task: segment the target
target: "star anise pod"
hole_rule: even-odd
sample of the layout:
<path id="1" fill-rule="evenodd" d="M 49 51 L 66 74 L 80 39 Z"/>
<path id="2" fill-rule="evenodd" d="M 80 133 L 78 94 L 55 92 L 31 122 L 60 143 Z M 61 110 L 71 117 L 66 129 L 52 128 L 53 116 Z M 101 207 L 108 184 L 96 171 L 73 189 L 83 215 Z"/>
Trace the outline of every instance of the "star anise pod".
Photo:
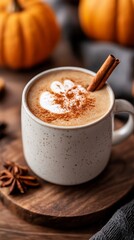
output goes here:
<path id="1" fill-rule="evenodd" d="M 20 165 L 13 162 L 7 161 L 4 165 L 6 169 L 2 170 L 0 173 L 0 178 L 1 184 L 0 186 L 3 187 L 9 187 L 9 194 L 12 194 L 17 192 L 24 193 L 25 193 L 27 189 L 31 187 L 35 187 L 39 186 L 39 182 L 38 182 L 36 177 L 28 175 L 28 168 Z"/>
<path id="2" fill-rule="evenodd" d="M 8 170 L 11 172 L 14 168 L 15 167 L 16 168 L 17 167 L 19 171 L 20 174 L 27 174 L 28 172 L 28 168 L 24 166 L 18 164 L 14 162 L 8 160 L 8 161 L 5 162 L 3 166 Z"/>

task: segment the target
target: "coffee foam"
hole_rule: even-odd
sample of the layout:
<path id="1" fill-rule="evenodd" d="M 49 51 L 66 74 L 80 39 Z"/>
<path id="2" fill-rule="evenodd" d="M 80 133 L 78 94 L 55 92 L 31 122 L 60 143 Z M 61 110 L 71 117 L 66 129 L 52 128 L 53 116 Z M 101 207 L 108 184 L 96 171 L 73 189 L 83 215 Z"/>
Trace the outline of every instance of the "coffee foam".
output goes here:
<path id="1" fill-rule="evenodd" d="M 92 80 L 92 76 L 86 73 L 80 71 L 68 70 L 59 71 L 55 71 L 45 75 L 39 79 L 33 84 L 28 92 L 27 97 L 27 103 L 30 111 L 38 118 L 43 121 L 54 125 L 63 126 L 80 126 L 91 123 L 99 119 L 108 112 L 110 107 L 111 103 L 109 92 L 105 85 L 102 89 L 98 91 L 90 92 L 86 90 L 88 86 Z M 50 100 L 50 107 L 54 106 L 53 112 L 49 109 L 44 108 L 44 98 Z M 42 99 L 43 104 L 41 107 L 40 101 L 42 95 Z M 68 99 L 65 102 L 65 96 Z M 51 97 L 50 92 L 53 95 Z"/>
<path id="2" fill-rule="evenodd" d="M 74 106 L 77 109 L 81 108 L 86 99 L 86 94 L 88 93 L 85 88 L 80 85 L 74 84 L 71 80 L 67 79 L 65 79 L 63 83 L 63 85 L 61 82 L 57 81 L 52 82 L 50 86 L 50 88 L 52 91 L 52 93 L 48 91 L 43 92 L 40 97 L 39 102 L 41 107 L 51 112 L 52 113 L 58 114 L 62 114 L 67 113 L 73 110 Z"/>

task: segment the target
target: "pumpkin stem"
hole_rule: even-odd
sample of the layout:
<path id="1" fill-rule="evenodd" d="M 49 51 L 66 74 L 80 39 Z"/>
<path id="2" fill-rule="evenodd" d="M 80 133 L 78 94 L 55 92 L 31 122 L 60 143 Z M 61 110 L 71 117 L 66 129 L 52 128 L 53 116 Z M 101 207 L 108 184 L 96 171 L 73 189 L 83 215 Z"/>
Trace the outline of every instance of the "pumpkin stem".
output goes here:
<path id="1" fill-rule="evenodd" d="M 8 7 L 8 11 L 11 12 L 18 12 L 23 10 L 23 9 L 18 0 L 12 0 L 10 5 Z"/>

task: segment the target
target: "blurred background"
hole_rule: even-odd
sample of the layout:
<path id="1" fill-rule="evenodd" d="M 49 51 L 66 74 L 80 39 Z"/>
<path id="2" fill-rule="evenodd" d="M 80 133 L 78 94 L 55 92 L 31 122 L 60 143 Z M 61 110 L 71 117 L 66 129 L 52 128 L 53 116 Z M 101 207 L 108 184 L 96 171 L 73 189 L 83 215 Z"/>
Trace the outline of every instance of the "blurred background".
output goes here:
<path id="1" fill-rule="evenodd" d="M 110 2 L 106 0 L 80 0 L 44 0 L 43 3 L 48 3 L 51 9 L 41 6 L 44 4 L 39 4 L 37 0 L 1 0 L 0 5 L 0 74 L 6 78 L 10 75 L 10 78 L 14 78 L 17 75 L 21 80 L 25 78 L 26 82 L 33 76 L 39 72 L 53 67 L 64 66 L 80 66 L 96 72 L 109 54 L 112 54 L 119 58 L 121 62 L 120 64 L 110 77 L 109 82 L 113 89 L 117 98 L 124 98 L 134 103 L 134 92 L 133 88 L 134 74 L 134 20 L 133 16 L 134 10 L 132 3 L 132 0 L 121 1 L 111 0 Z M 7 18 L 7 12 L 11 14 Z"/>
<path id="2" fill-rule="evenodd" d="M 117 98 L 126 98 L 134 103 L 133 83 L 134 75 L 134 19 L 130 17 L 134 10 L 131 4 L 132 1 L 123 1 L 127 3 L 125 4 L 120 2 L 117 7 L 117 2 L 113 0 L 109 3 L 108 1 L 104 0 L 99 1 L 95 0 L 69 0 L 48 0 L 48 1 L 54 9 L 61 27 L 62 33 L 62 39 L 65 39 L 60 46 L 63 57 L 59 57 L 60 64 L 69 65 L 78 65 L 96 72 L 109 54 L 113 54 L 120 59 L 121 63 L 113 73 L 109 80 L 109 82 L 113 89 Z"/>

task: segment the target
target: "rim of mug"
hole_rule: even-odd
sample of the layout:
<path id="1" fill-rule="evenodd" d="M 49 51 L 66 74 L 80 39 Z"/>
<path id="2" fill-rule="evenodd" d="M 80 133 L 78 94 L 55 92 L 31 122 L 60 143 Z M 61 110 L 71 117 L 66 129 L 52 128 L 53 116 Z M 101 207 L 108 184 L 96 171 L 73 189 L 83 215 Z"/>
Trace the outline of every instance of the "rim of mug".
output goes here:
<path id="1" fill-rule="evenodd" d="M 84 128 L 95 125 L 103 120 L 109 115 L 112 110 L 114 106 L 115 98 L 114 93 L 112 89 L 108 83 L 106 83 L 107 89 L 108 87 L 108 91 L 110 94 L 110 98 L 111 102 L 109 110 L 101 117 L 97 120 L 93 122 L 82 125 L 74 126 L 65 126 L 53 125 L 55 124 L 45 122 L 35 116 L 30 110 L 27 103 L 27 94 L 29 90 L 34 83 L 35 82 L 43 76 L 52 72 L 64 70 L 70 70 L 79 71 L 90 74 L 90 75 L 95 76 L 96 74 L 96 73 L 90 70 L 84 68 L 78 67 L 68 66 L 64 66 L 66 67 L 60 67 L 52 68 L 48 70 L 46 70 L 34 76 L 25 86 L 23 90 L 22 97 L 22 105 L 27 113 L 33 120 L 41 125 L 52 128 L 70 130 L 71 128 L 71 130 L 80 128 Z"/>

